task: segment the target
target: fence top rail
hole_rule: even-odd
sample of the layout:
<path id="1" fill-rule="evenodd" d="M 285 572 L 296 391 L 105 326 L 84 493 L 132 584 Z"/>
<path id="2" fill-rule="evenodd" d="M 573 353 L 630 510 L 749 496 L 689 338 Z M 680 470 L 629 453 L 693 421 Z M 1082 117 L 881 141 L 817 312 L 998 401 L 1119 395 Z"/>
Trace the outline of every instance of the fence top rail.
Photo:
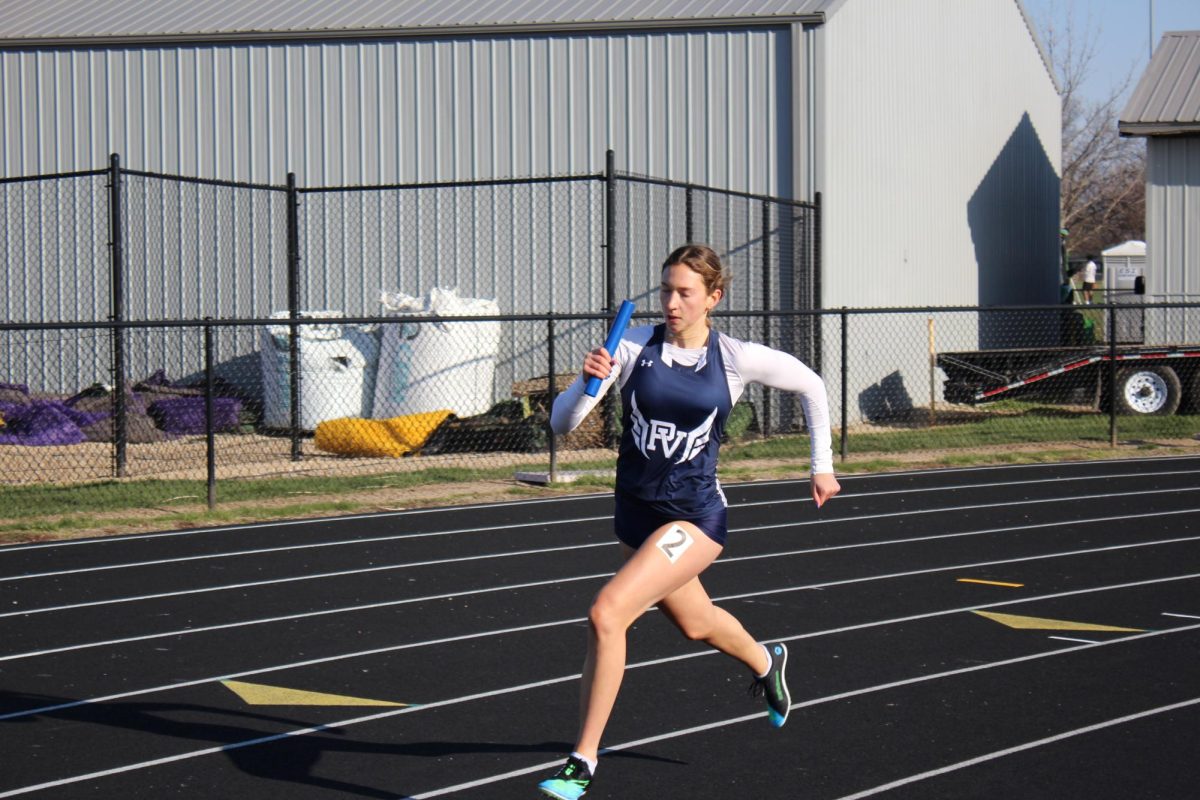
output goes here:
<path id="1" fill-rule="evenodd" d="M 595 181 L 603 180 L 603 174 L 582 174 L 577 175 L 482 179 L 465 181 L 446 181 L 330 187 L 298 187 L 297 192 L 305 193 L 361 192 L 387 190 L 406 190 L 448 188 L 471 188 L 503 186 Z"/>
<path id="2" fill-rule="evenodd" d="M 345 324 L 356 325 L 463 322 L 531 322 L 607 320 L 613 318 L 613 312 L 595 312 L 498 314 L 494 315 L 436 315 L 428 314 L 327 317 L 196 319 L 159 320 L 27 322 L 0 322 L 0 331 L 66 330 L 71 329 L 128 329 L 210 327 L 316 326 Z M 1074 310 L 1081 307 L 1066 305 L 1026 305 L 1022 306 L 964 306 L 820 309 L 725 311 L 712 312 L 713 318 L 818 317 L 864 316 L 899 314 L 1036 312 L 1049 313 Z M 1200 302 L 1175 303 L 1120 304 L 1094 304 L 1086 307 L 1091 310 L 1191 309 L 1200 310 Z M 656 310 L 635 313 L 633 318 L 640 321 L 658 321 L 662 317 Z"/>
<path id="3" fill-rule="evenodd" d="M 604 173 L 587 173 L 570 175 L 498 178 L 460 181 L 415 182 L 372 185 L 305 187 L 297 187 L 297 193 L 363 192 L 369 191 L 450 188 L 462 188 L 595 181 L 604 182 L 608 176 Z M 615 172 L 613 176 L 616 180 L 690 190 L 694 190 L 752 200 L 766 201 L 806 209 L 817 209 L 817 203 L 672 180 L 625 172 Z M 289 189 L 285 185 L 194 177 L 119 167 L 121 174 L 203 185 L 285 192 Z M 0 184 L 103 175 L 109 173 L 109 168 L 74 172 L 0 178 Z"/>
<path id="4" fill-rule="evenodd" d="M 0 178 L 0 185 L 5 184 L 34 182 L 85 177 L 101 176 L 107 174 L 108 170 L 89 170 L 85 171 L 78 171 L 72 172 L 10 177 Z"/>
<path id="5" fill-rule="evenodd" d="M 1094 303 L 1086 305 L 1060 304 L 1043 304 L 976 306 L 922 306 L 900 307 L 844 307 L 820 310 L 816 313 L 835 315 L 845 314 L 856 315 L 931 313 L 978 313 L 1033 312 L 1047 313 L 1069 311 L 1097 310 L 1101 311 L 1114 310 L 1120 311 L 1181 308 L 1200 309 L 1200 301 L 1184 302 L 1108 303 Z"/>
<path id="6" fill-rule="evenodd" d="M 814 210 L 818 207 L 815 202 L 798 200 L 762 194 L 751 193 L 734 190 L 676 181 L 629 173 L 617 172 L 614 177 L 618 180 L 675 188 L 695 190 L 753 200 L 764 201 Z"/>
<path id="7" fill-rule="evenodd" d="M 153 178 L 183 183 L 224 187 L 273 191 L 282 193 L 287 191 L 287 187 L 274 185 L 206 178 L 191 177 L 124 168 L 120 168 L 121 174 L 149 178 Z"/>
<path id="8" fill-rule="evenodd" d="M 110 320 L 63 322 L 0 322 L 0 331 L 149 329 L 166 328 L 244 327 L 284 327 L 294 325 L 298 327 L 316 327 L 332 325 L 357 325 L 468 322 L 534 322 L 600 320 L 610 319 L 613 315 L 606 312 L 589 313 L 466 315 L 432 315 L 428 314 L 330 317 L 260 318 L 154 320 Z M 641 314 L 647 318 L 658 315 Z"/>

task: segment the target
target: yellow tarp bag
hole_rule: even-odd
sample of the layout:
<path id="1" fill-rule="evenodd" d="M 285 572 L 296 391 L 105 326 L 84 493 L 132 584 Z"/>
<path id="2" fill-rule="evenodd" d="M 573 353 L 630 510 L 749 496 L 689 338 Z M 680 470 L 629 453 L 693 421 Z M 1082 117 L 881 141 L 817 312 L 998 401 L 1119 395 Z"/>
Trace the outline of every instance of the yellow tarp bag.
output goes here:
<path id="1" fill-rule="evenodd" d="M 315 444 L 321 450 L 337 454 L 353 456 L 399 457 L 419 449 L 429 437 L 452 413 L 449 409 L 377 420 L 356 418 L 341 418 L 318 423 L 315 432 Z"/>

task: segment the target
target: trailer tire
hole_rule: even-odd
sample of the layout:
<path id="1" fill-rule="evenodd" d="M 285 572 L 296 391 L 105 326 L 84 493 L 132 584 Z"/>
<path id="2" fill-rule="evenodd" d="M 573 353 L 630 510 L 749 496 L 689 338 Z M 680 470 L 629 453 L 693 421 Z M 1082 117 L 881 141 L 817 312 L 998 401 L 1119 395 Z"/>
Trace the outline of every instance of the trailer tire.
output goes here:
<path id="1" fill-rule="evenodd" d="M 1167 366 L 1125 367 L 1118 371 L 1116 378 L 1117 411 L 1121 414 L 1149 416 L 1166 416 L 1174 414 L 1179 408 L 1182 396 L 1181 382 L 1175 370 Z"/>
<path id="2" fill-rule="evenodd" d="M 1186 374 L 1183 378 L 1183 383 L 1186 388 L 1181 403 L 1179 413 L 1186 414 L 1200 414 L 1200 369 L 1194 368 L 1190 374 Z"/>

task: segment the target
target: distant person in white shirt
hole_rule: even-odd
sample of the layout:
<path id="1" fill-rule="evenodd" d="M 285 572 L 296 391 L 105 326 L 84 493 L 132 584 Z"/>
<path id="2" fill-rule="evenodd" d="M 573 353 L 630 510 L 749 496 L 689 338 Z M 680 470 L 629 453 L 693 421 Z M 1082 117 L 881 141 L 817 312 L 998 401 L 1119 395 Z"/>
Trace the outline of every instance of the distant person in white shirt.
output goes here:
<path id="1" fill-rule="evenodd" d="M 1097 275 L 1097 265 L 1094 259 L 1090 257 L 1083 270 L 1083 295 L 1085 304 L 1091 304 Z"/>

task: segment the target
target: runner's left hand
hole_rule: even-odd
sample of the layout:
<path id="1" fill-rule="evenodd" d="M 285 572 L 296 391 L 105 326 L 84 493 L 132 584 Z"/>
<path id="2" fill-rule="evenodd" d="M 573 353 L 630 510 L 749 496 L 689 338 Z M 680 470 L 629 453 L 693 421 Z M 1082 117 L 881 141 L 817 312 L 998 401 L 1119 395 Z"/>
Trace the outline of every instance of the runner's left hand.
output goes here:
<path id="1" fill-rule="evenodd" d="M 840 492 L 841 487 L 837 479 L 833 473 L 814 473 L 811 478 L 812 490 L 812 494 L 815 504 L 819 508 L 828 500 Z"/>

